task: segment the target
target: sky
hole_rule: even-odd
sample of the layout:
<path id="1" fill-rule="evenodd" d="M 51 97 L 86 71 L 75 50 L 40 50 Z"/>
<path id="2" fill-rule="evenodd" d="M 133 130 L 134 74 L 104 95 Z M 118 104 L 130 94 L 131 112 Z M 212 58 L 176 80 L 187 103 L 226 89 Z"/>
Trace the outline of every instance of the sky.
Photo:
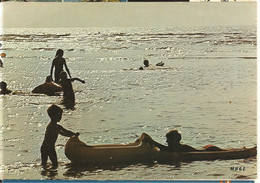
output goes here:
<path id="1" fill-rule="evenodd" d="M 136 26 L 149 27 L 161 26 L 165 27 L 182 26 L 233 25 L 256 25 L 257 11 L 257 4 L 253 2 L 248 3 L 244 2 L 214 3 L 215 2 L 204 3 L 175 3 L 171 2 L 157 3 L 148 3 L 150 2 L 139 3 L 82 3 L 28 2 L 5 2 L 0 4 L 0 12 L 2 12 L 2 21 L 1 28 L 26 28 L 33 27 L 37 28 L 48 27 L 118 27 Z"/>

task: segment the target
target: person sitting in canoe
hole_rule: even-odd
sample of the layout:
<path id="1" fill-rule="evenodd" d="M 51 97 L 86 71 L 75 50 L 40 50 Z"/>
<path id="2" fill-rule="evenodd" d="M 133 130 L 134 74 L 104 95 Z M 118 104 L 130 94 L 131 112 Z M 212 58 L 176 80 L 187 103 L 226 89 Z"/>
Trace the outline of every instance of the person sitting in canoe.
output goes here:
<path id="1" fill-rule="evenodd" d="M 7 88 L 7 83 L 3 81 L 0 83 L 0 87 L 1 89 L 0 94 L 4 94 L 3 95 L 12 93 L 12 91 L 8 89 Z"/>
<path id="2" fill-rule="evenodd" d="M 51 105 L 47 110 L 47 112 L 50 118 L 51 118 L 51 122 L 48 124 L 46 129 L 45 134 L 44 140 L 41 146 L 41 158 L 42 164 L 45 168 L 47 163 L 48 157 L 49 157 L 52 163 L 52 167 L 55 168 L 58 166 L 57 155 L 55 149 L 55 144 L 59 134 L 60 134 L 67 137 L 78 136 L 79 134 L 80 133 L 75 133 L 71 131 L 67 130 L 60 125 L 56 124 L 62 119 L 62 116 L 63 110 L 59 107 L 55 105 Z"/>
<path id="3" fill-rule="evenodd" d="M 62 87 L 63 93 L 63 104 L 64 104 L 66 108 L 73 108 L 75 104 L 75 96 L 74 91 L 72 86 L 72 82 L 76 80 L 82 82 L 80 83 L 85 83 L 85 81 L 78 78 L 67 78 L 67 73 L 64 71 L 63 70 L 60 74 L 60 83 Z"/>
<path id="4" fill-rule="evenodd" d="M 47 76 L 45 81 L 46 82 L 36 87 L 32 90 L 32 93 L 36 93 L 45 94 L 49 96 L 52 96 L 57 95 L 59 94 L 57 93 L 62 91 L 62 87 L 61 86 L 57 84 L 52 82 L 52 80 L 50 76 Z"/>
<path id="5" fill-rule="evenodd" d="M 56 55 L 52 63 L 50 74 L 51 79 L 52 77 L 53 70 L 55 67 L 55 71 L 54 74 L 55 78 L 54 82 L 57 83 L 60 81 L 60 74 L 63 70 L 63 66 L 65 66 L 65 68 L 70 78 L 71 78 L 71 75 L 66 63 L 66 61 L 63 57 L 64 51 L 62 49 L 58 49 L 56 53 Z"/>
<path id="6" fill-rule="evenodd" d="M 153 144 L 161 150 L 175 152 L 188 152 L 197 151 L 196 149 L 188 145 L 180 143 L 181 139 L 181 134 L 176 130 L 170 130 L 166 135 L 166 141 L 168 145 L 169 146 L 165 146 L 154 141 L 153 140 Z"/>
<path id="7" fill-rule="evenodd" d="M 152 139 L 149 140 L 151 144 L 152 144 L 159 148 L 160 150 L 174 152 L 186 152 L 203 151 L 222 151 L 221 149 L 213 145 L 204 146 L 204 149 L 202 150 L 198 150 L 191 146 L 184 144 L 182 144 L 180 143 L 181 139 L 182 138 L 180 133 L 176 130 L 170 130 L 166 135 L 166 141 L 168 145 L 169 146 L 165 146 L 157 142 Z"/>

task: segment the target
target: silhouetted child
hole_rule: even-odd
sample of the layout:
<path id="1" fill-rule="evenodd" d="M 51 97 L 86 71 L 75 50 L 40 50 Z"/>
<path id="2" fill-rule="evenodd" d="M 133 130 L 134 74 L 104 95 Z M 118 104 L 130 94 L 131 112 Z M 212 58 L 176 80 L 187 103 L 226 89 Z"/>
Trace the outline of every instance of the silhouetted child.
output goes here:
<path id="1" fill-rule="evenodd" d="M 45 134 L 44 140 L 41 146 L 41 155 L 42 165 L 45 166 L 46 166 L 48 158 L 49 157 L 52 163 L 53 168 L 58 167 L 57 156 L 55 149 L 55 144 L 59 134 L 64 135 L 62 136 L 70 137 L 74 135 L 78 137 L 79 133 L 74 133 L 70 131 L 65 129 L 60 125 L 56 124 L 62 119 L 62 116 L 63 110 L 59 107 L 55 105 L 51 105 L 47 110 L 47 112 L 50 118 L 51 118 L 51 122 L 48 124 L 46 129 Z"/>
<path id="2" fill-rule="evenodd" d="M 75 104 L 75 96 L 74 91 L 72 86 L 72 82 L 76 80 L 82 82 L 80 83 L 85 83 L 85 81 L 78 78 L 67 78 L 67 73 L 64 71 L 63 70 L 60 74 L 60 83 L 62 87 L 63 93 L 63 104 L 67 105 L 69 105 L 65 107 L 70 108 L 74 106 Z"/>
<path id="3" fill-rule="evenodd" d="M 186 152 L 197 151 L 196 149 L 188 145 L 182 144 L 180 143 L 181 139 L 181 134 L 176 130 L 170 130 L 166 135 L 166 141 L 168 145 L 169 146 L 165 146 L 154 141 L 153 140 L 153 144 L 159 148 L 161 150 L 175 152 Z"/>
<path id="4" fill-rule="evenodd" d="M 168 146 L 165 146 L 151 139 L 150 138 L 151 143 L 160 149 L 160 150 L 174 152 L 186 152 L 203 151 L 223 151 L 220 148 L 212 145 L 208 146 L 203 146 L 206 147 L 202 150 L 198 150 L 188 145 L 180 143 L 181 139 L 182 138 L 180 133 L 176 130 L 170 130 L 166 135 L 167 142 Z"/>
<path id="5" fill-rule="evenodd" d="M 58 49 L 56 53 L 56 55 L 52 63 L 50 75 L 52 79 L 53 68 L 54 69 L 55 67 L 55 71 L 54 74 L 55 78 L 54 82 L 57 83 L 59 82 L 60 78 L 60 74 L 63 70 L 63 66 L 65 66 L 65 68 L 70 78 L 71 78 L 70 72 L 67 66 L 66 61 L 63 57 L 64 51 L 62 49 Z"/>
<path id="6" fill-rule="evenodd" d="M 7 88 L 7 83 L 2 81 L 0 84 L 1 89 L 0 94 L 5 94 L 3 95 L 7 94 L 10 94 L 12 91 L 8 89 Z"/>

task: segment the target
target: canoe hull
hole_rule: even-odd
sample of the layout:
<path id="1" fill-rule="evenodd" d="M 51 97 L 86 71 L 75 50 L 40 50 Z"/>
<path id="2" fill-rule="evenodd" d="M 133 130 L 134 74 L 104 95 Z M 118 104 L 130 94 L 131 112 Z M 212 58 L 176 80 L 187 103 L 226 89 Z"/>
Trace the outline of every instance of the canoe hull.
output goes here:
<path id="1" fill-rule="evenodd" d="M 154 151 L 149 144 L 145 143 L 141 141 L 130 144 L 124 145 L 107 145 L 89 146 L 79 140 L 78 137 L 71 137 L 68 141 L 65 147 L 65 154 L 69 160 L 73 163 L 79 164 L 98 165 L 104 165 L 129 164 L 145 162 L 151 160 L 150 158 L 146 158 Z"/>
<path id="2" fill-rule="evenodd" d="M 49 95 L 51 96 L 57 94 L 55 93 L 60 92 L 62 91 L 62 87 L 54 83 L 50 82 L 45 82 L 45 83 L 40 85 L 36 87 L 32 90 L 32 93 L 44 94 Z"/>
<path id="3" fill-rule="evenodd" d="M 233 149 L 222 151 L 207 151 L 189 152 L 177 153 L 161 151 L 157 148 L 148 143 L 145 139 L 150 138 L 148 134 L 143 133 L 139 140 L 134 143 L 123 145 L 116 144 L 106 145 L 89 146 L 79 140 L 79 138 L 74 136 L 70 138 L 66 144 L 65 149 L 65 155 L 72 163 L 77 164 L 82 164 L 90 166 L 105 165 L 120 165 L 142 163 L 152 163 L 155 161 L 159 163 L 172 163 L 181 161 L 186 162 L 192 161 L 215 160 L 219 159 L 221 160 L 240 159 L 244 159 L 256 156 L 257 152 L 256 147 L 251 148 Z"/>
<path id="4" fill-rule="evenodd" d="M 166 163 L 180 161 L 185 162 L 196 161 L 215 160 L 224 160 L 241 159 L 245 159 L 253 157 L 255 157 L 257 153 L 257 151 L 256 146 L 252 148 L 233 149 L 222 151 L 212 151 L 192 152 L 175 153 L 167 152 L 159 152 L 155 153 L 154 157 L 158 162 L 162 163 Z"/>

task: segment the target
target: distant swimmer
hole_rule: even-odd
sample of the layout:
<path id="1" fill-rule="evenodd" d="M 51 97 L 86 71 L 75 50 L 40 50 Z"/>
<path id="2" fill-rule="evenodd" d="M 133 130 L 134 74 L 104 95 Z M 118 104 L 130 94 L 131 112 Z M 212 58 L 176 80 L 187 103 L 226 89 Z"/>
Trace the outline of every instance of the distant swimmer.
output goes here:
<path id="1" fill-rule="evenodd" d="M 164 64 L 162 60 L 161 62 L 157 63 L 156 66 L 164 66 Z"/>
<path id="2" fill-rule="evenodd" d="M 21 91 L 12 91 L 8 89 L 7 88 L 7 83 L 2 81 L 0 84 L 0 88 L 1 88 L 0 94 L 6 95 L 5 94 L 20 95 L 27 95 L 30 93 L 25 93 Z"/>
<path id="3" fill-rule="evenodd" d="M 12 91 L 8 89 L 7 88 L 7 83 L 3 81 L 0 83 L 0 87 L 1 89 L 0 94 L 4 94 L 3 95 L 12 93 Z"/>
<path id="4" fill-rule="evenodd" d="M 46 82 L 36 87 L 32 90 L 32 93 L 36 93 L 45 94 L 50 96 L 59 95 L 59 93 L 57 93 L 62 91 L 62 87 L 61 86 L 57 84 L 52 82 L 51 76 L 47 76 L 45 81 Z"/>
<path id="5" fill-rule="evenodd" d="M 3 67 L 3 63 L 1 59 L 0 60 L 0 67 Z"/>
<path id="6" fill-rule="evenodd" d="M 144 70 L 144 69 L 149 67 L 149 65 L 150 65 L 148 60 L 144 60 L 143 64 L 145 65 L 143 66 L 142 66 L 138 69 L 140 70 Z"/>
<path id="7" fill-rule="evenodd" d="M 143 65 L 144 63 L 144 67 L 149 67 L 150 65 L 148 60 L 144 60 Z"/>
<path id="8" fill-rule="evenodd" d="M 134 68 L 124 69 L 122 70 L 135 70 L 133 71 L 140 70 L 159 70 L 172 69 L 169 67 L 162 67 L 164 66 L 164 62 L 162 61 L 156 64 L 157 67 L 155 67 L 155 65 L 149 63 L 149 62 L 146 58 L 143 62 L 144 65 L 138 68 Z"/>
<path id="9" fill-rule="evenodd" d="M 144 66 L 139 67 L 139 70 L 154 70 L 155 69 L 153 65 L 150 64 L 148 60 L 144 60 L 143 62 Z"/>
<path id="10" fill-rule="evenodd" d="M 63 70 L 63 66 L 65 66 L 65 68 L 70 78 L 71 78 L 71 75 L 66 63 L 66 61 L 63 57 L 64 51 L 62 49 L 58 49 L 56 53 L 56 55 L 52 63 L 50 75 L 51 79 L 52 77 L 53 70 L 55 67 L 55 71 L 54 74 L 55 78 L 54 82 L 57 83 L 59 82 L 60 78 L 60 74 Z"/>
<path id="11" fill-rule="evenodd" d="M 75 103 L 75 96 L 74 91 L 72 86 L 72 82 L 76 80 L 82 82 L 80 83 L 85 83 L 85 81 L 78 78 L 67 78 L 67 73 L 64 71 L 63 70 L 60 74 L 60 83 L 62 87 L 63 93 L 63 104 L 64 104 L 66 108 L 70 108 L 74 107 Z"/>
<path id="12" fill-rule="evenodd" d="M 52 167 L 55 168 L 57 168 L 58 164 L 57 158 L 57 154 L 55 150 L 55 144 L 57 140 L 59 134 L 67 137 L 76 136 L 80 135 L 78 134 L 80 133 L 75 133 L 71 131 L 67 130 L 60 125 L 56 124 L 62 119 L 62 116 L 63 110 L 59 107 L 55 105 L 51 105 L 47 110 L 47 112 L 49 116 L 51 119 L 50 123 L 48 124 L 46 128 L 44 140 L 41 146 L 41 156 L 42 166 L 46 167 L 47 162 L 48 158 L 49 157 L 52 163 Z"/>

